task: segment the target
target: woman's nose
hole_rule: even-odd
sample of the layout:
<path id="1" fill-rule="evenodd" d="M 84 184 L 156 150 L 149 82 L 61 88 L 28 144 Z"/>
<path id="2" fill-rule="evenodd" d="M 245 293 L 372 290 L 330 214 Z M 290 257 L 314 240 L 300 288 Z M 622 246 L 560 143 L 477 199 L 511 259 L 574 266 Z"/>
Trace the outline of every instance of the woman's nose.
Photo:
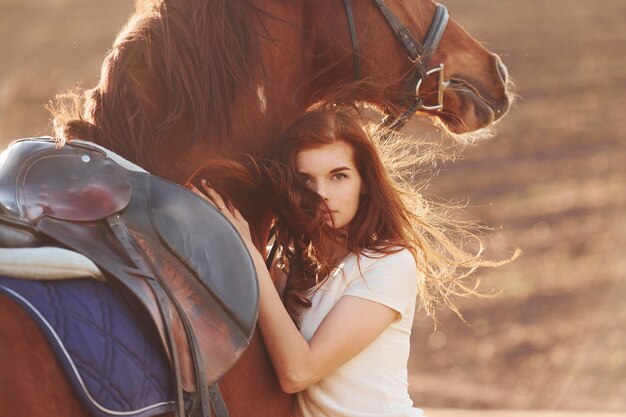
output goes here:
<path id="1" fill-rule="evenodd" d="M 315 190 L 317 194 L 325 200 L 328 200 L 327 189 L 323 183 L 318 183 Z"/>

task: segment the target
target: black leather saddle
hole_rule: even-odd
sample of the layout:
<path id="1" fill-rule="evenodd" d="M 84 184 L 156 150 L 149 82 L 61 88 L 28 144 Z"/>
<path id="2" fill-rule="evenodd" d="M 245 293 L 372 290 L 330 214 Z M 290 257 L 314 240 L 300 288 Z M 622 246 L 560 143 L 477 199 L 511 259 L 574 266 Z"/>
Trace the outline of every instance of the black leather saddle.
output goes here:
<path id="1" fill-rule="evenodd" d="M 190 400 L 183 400 L 183 390 L 196 393 L 194 409 L 207 416 L 210 412 L 209 397 L 215 394 L 208 387 L 230 368 L 248 345 L 254 329 L 258 312 L 258 285 L 252 260 L 238 233 L 228 220 L 214 207 L 185 188 L 146 173 L 125 169 L 107 156 L 106 152 L 85 142 L 72 142 L 60 148 L 50 137 L 16 140 L 0 157 L 0 247 L 19 247 L 55 244 L 84 254 L 106 273 L 108 282 L 130 294 L 152 317 L 172 363 L 178 388 L 179 413 L 183 413 L 183 403 L 189 409 Z"/>

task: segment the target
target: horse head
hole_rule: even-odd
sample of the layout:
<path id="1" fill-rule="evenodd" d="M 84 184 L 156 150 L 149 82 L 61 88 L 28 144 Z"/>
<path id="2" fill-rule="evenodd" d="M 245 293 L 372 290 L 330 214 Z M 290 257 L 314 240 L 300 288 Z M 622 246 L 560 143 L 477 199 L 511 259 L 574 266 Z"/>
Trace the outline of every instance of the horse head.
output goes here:
<path id="1" fill-rule="evenodd" d="M 458 134 L 475 131 L 490 125 L 505 114 L 511 102 L 506 69 L 498 57 L 486 49 L 451 19 L 442 25 L 432 0 L 385 2 L 381 0 L 330 0 L 282 2 L 271 0 L 142 0 L 126 26 L 119 34 L 103 65 L 99 84 L 84 94 L 84 104 L 68 116 L 57 117 L 57 132 L 61 137 L 90 139 L 117 152 L 154 173 L 182 184 L 216 160 L 242 153 L 257 155 L 266 151 L 284 128 L 314 103 L 327 100 L 369 103 L 384 113 L 394 116 L 419 111 L 438 119 L 448 131 Z M 393 25 L 405 27 L 404 37 L 414 38 L 418 44 L 428 37 L 430 26 L 441 25 L 435 45 L 425 53 L 417 56 L 408 53 L 392 29 Z M 416 107 L 415 82 L 419 82 L 419 98 L 423 107 Z M 354 21 L 352 37 L 348 16 Z M 392 15 L 396 23 L 390 23 L 388 15 Z"/>
<path id="2" fill-rule="evenodd" d="M 446 9 L 430 0 L 412 1 L 389 1 L 388 5 L 382 0 L 362 0 L 348 1 L 322 0 L 305 5 L 313 31 L 307 41 L 310 51 L 311 64 L 317 75 L 309 84 L 307 92 L 312 97 L 321 99 L 340 83 L 354 83 L 350 89 L 344 89 L 352 100 L 367 102 L 392 118 L 401 115 L 411 108 L 416 97 L 416 83 L 422 106 L 414 110 L 438 119 L 449 132 L 459 134 L 473 132 L 489 126 L 506 114 L 511 102 L 512 94 L 507 69 L 497 55 L 489 51 L 452 19 L 448 19 Z M 354 22 L 353 29 L 350 22 L 351 15 Z M 414 46 L 418 51 L 409 51 Z"/>

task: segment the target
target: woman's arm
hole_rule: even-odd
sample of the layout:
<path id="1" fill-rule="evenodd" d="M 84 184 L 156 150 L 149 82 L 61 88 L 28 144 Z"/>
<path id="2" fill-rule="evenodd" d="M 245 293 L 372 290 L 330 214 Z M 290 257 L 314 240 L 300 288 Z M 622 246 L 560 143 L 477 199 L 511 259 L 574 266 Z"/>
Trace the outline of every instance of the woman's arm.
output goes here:
<path id="1" fill-rule="evenodd" d="M 260 295 L 259 327 L 284 392 L 293 393 L 303 390 L 322 379 L 366 348 L 397 318 L 399 313 L 388 307 L 373 301 L 351 296 L 342 297 L 326 316 L 309 342 L 302 336 L 287 312 L 272 282 L 261 255 L 256 250 L 253 257 L 259 279 Z"/>
<path id="2" fill-rule="evenodd" d="M 205 190 L 212 201 L 237 228 L 244 240 L 255 264 L 259 281 L 260 305 L 258 324 L 282 388 L 285 392 L 292 393 L 303 390 L 322 379 L 370 345 L 391 323 L 397 319 L 399 313 L 391 308 L 377 302 L 351 296 L 343 296 L 326 316 L 309 342 L 300 333 L 287 312 L 273 283 L 262 256 L 252 242 L 247 223 L 236 208 L 228 207 L 214 190 L 205 185 Z"/>

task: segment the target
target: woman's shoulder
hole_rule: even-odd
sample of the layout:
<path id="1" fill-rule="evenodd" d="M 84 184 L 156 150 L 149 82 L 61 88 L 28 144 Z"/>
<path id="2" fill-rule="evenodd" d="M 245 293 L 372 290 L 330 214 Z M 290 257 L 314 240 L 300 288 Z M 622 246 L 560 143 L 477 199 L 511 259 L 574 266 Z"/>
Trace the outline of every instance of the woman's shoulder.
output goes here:
<path id="1" fill-rule="evenodd" d="M 394 247 L 383 250 L 377 249 L 361 251 L 359 258 L 361 265 L 376 266 L 388 265 L 401 267 L 416 268 L 416 261 L 412 252 L 407 247 Z"/>
<path id="2" fill-rule="evenodd" d="M 355 269 L 343 295 L 354 295 L 376 301 L 388 306 L 404 315 L 414 303 L 418 288 L 419 276 L 415 260 L 410 250 L 405 248 L 396 248 L 390 252 L 376 251 L 362 251 L 358 258 L 359 265 Z"/>
<path id="3" fill-rule="evenodd" d="M 370 250 L 362 251 L 357 258 L 358 268 L 359 273 L 358 275 L 366 279 L 383 275 L 388 277 L 391 276 L 401 280 L 416 280 L 418 273 L 416 261 L 411 251 L 408 248 L 398 247 L 381 250 Z"/>

